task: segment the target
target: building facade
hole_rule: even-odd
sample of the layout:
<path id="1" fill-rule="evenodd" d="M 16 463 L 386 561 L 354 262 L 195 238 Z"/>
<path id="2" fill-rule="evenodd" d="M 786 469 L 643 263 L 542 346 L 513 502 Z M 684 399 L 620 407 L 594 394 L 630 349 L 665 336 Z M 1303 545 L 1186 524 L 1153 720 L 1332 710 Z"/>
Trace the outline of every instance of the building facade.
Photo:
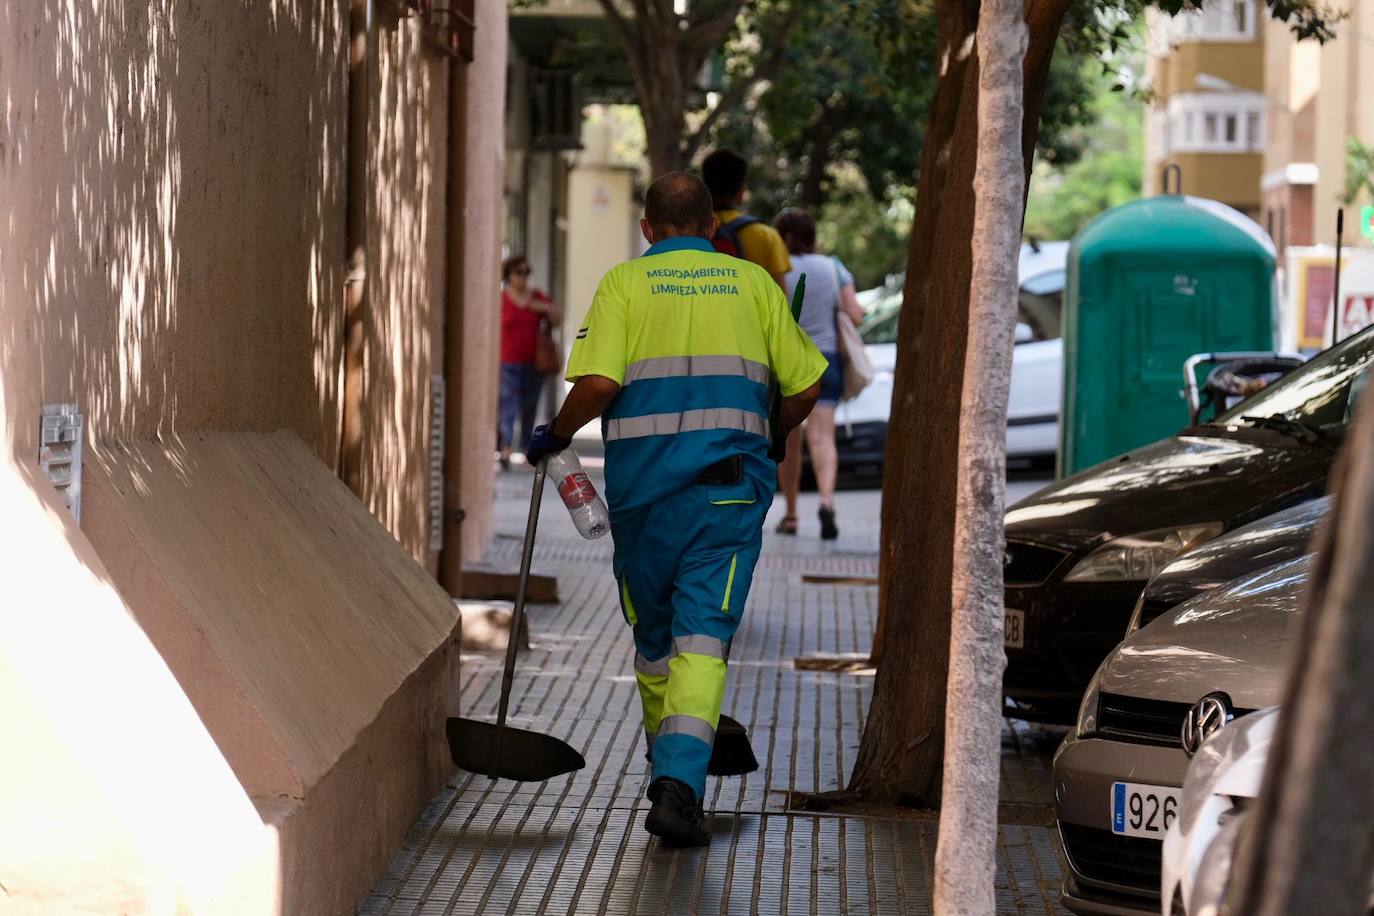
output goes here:
<path id="1" fill-rule="evenodd" d="M 1333 7 L 1347 13 L 1335 26 L 1336 38 L 1322 46 L 1314 41 L 1298 42 L 1284 23 L 1271 22 L 1266 25 L 1265 82 L 1267 101 L 1267 132 L 1261 181 L 1263 215 L 1261 219 L 1282 253 L 1290 246 L 1335 245 L 1336 211 L 1340 207 L 1347 178 L 1347 148 L 1351 139 L 1374 145 L 1374 54 L 1369 53 L 1374 36 L 1374 1 L 1348 0 Z M 1374 240 L 1362 235 L 1357 224 L 1361 207 L 1372 203 L 1366 191 L 1348 208 L 1345 244 L 1370 247 Z"/>
<path id="2" fill-rule="evenodd" d="M 1164 192 L 1165 170 L 1176 165 L 1181 187 L 1169 190 L 1215 199 L 1257 218 L 1260 212 L 1259 184 L 1265 135 L 1264 56 L 1266 30 L 1261 20 L 1265 9 L 1254 0 L 1211 0 L 1201 9 L 1171 17 L 1151 7 L 1147 12 L 1147 77 L 1152 97 L 1146 121 L 1144 192 L 1147 196 Z"/>
<path id="3" fill-rule="evenodd" d="M 493 463 L 507 12 L 505 0 L 275 0 L 271 3 L 152 4 L 82 0 L 0 3 L 0 414 L 0 691 L 11 727 L 0 753 L 0 879 L 11 907 L 44 912 L 351 913 L 451 769 L 444 720 L 458 710 L 459 616 L 447 590 L 487 538 Z"/>

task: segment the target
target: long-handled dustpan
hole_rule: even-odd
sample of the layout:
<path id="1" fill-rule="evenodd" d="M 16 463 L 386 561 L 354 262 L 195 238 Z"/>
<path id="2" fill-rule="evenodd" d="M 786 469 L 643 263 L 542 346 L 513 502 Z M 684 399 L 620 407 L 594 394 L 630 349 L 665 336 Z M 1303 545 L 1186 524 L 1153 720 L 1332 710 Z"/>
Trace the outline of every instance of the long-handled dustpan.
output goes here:
<path id="1" fill-rule="evenodd" d="M 585 761 L 581 754 L 566 743 L 548 735 L 505 725 L 516 659 L 518 640 L 525 609 L 527 587 L 542 495 L 546 474 L 546 463 L 542 460 L 537 466 L 524 542 L 516 596 L 506 655 L 496 724 L 452 716 L 447 720 L 446 731 L 453 763 L 460 768 L 492 777 L 523 781 L 541 781 L 584 768 Z"/>

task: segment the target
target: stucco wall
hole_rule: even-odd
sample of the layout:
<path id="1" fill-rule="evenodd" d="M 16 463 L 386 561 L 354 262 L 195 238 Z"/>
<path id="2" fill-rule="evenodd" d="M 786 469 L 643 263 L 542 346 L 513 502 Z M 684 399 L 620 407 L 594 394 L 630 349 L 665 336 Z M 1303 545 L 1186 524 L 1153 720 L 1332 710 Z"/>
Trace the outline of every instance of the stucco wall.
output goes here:
<path id="1" fill-rule="evenodd" d="M 443 326 L 448 60 L 427 47 L 416 17 L 398 22 L 380 16 L 370 60 L 371 107 L 369 132 L 368 269 L 363 387 L 363 497 L 370 509 L 417 559 L 428 564 L 428 424 L 431 374 L 443 371 Z"/>
<path id="2" fill-rule="evenodd" d="M 448 445 L 461 448 L 464 523 L 461 550 L 465 562 L 480 558 L 490 537 L 499 354 L 499 270 L 504 168 L 505 83 L 507 64 L 507 16 L 505 0 L 477 0 L 475 5 L 480 37 L 477 58 L 468 67 L 466 110 L 469 130 L 465 172 L 467 187 L 463 219 L 467 242 L 463 275 L 465 310 L 462 384 L 465 412 L 459 440 Z"/>
<path id="3" fill-rule="evenodd" d="M 293 0 L 147 4 L 130 0 L 57 0 L 42 4 L 0 3 L 0 196 L 8 211 L 0 226 L 0 392 L 4 441 L 17 457 L 33 460 L 40 403 L 76 401 L 95 443 L 196 429 L 247 430 L 293 429 L 332 468 L 337 460 L 347 143 L 346 3 Z M 393 21 L 379 13 L 370 72 L 368 294 L 364 391 L 364 501 L 417 560 L 426 561 L 429 376 L 441 365 L 447 61 L 423 44 L 417 19 Z"/>
<path id="4" fill-rule="evenodd" d="M 132 438 L 200 427 L 232 429 L 292 426 L 322 458 L 332 459 L 336 437 L 337 341 L 341 287 L 344 102 L 343 19 L 341 5 L 292 0 L 269 3 L 147 3 L 134 0 L 59 0 L 41 4 L 0 3 L 0 84 L 6 87 L 0 124 L 0 195 L 8 211 L 0 226 L 0 363 L 6 443 L 23 459 L 33 460 L 39 403 L 75 400 L 87 416 L 92 438 Z"/>

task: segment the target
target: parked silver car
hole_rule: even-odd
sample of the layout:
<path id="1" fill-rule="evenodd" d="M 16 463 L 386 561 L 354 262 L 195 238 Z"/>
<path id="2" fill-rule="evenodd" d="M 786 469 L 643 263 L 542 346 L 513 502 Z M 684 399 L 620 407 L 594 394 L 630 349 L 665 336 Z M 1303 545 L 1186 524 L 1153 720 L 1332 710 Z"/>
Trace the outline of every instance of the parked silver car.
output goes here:
<path id="1" fill-rule="evenodd" d="M 1195 596 L 1132 634 L 1107 657 L 1089 686 L 1075 727 L 1056 753 L 1053 772 L 1059 828 L 1068 863 L 1061 902 L 1073 913 L 1136 916 L 1160 913 L 1161 841 L 1177 813 L 1189 750 L 1233 718 L 1280 701 L 1293 618 L 1299 606 L 1311 560 L 1310 553 Z"/>

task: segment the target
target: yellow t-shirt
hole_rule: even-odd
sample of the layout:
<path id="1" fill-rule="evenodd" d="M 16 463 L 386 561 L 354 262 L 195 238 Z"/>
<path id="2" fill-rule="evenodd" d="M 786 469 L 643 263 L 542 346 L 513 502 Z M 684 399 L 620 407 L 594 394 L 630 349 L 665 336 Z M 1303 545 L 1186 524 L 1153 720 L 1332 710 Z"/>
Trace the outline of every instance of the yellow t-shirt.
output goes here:
<path id="1" fill-rule="evenodd" d="M 743 227 L 738 234 L 743 257 L 761 267 L 777 279 L 791 270 L 791 262 L 789 252 L 779 233 L 765 222 L 756 222 Z M 741 209 L 717 210 L 715 215 L 722 226 L 744 214 Z"/>

